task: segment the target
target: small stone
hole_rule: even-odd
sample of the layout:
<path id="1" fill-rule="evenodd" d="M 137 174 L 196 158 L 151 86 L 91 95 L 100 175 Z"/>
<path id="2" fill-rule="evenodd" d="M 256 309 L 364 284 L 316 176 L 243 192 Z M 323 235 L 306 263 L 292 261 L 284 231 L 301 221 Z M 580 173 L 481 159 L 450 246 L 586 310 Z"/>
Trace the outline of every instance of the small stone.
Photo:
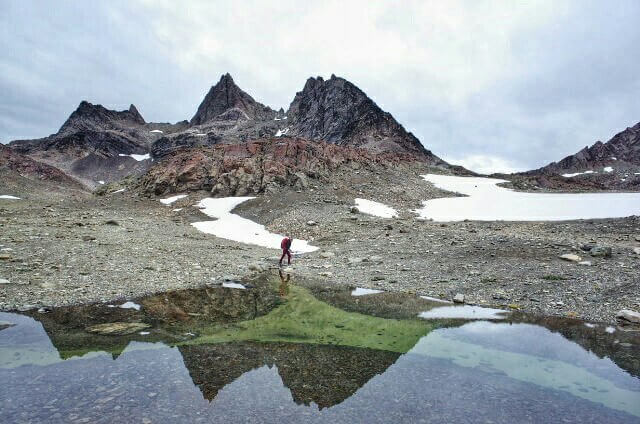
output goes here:
<path id="1" fill-rule="evenodd" d="M 393 230 L 393 226 L 389 224 L 385 225 L 385 230 Z"/>
<path id="2" fill-rule="evenodd" d="M 352 257 L 353 258 L 348 258 L 348 263 L 351 264 L 356 264 L 364 262 L 362 258 Z"/>
<path id="3" fill-rule="evenodd" d="M 82 235 L 82 240 L 85 241 L 91 241 L 96 240 L 96 237 L 88 235 L 84 235 L 83 237 Z"/>
<path id="4" fill-rule="evenodd" d="M 319 273 L 320 276 L 327 277 L 332 277 L 333 275 L 333 273 L 326 271 L 328 272 L 323 272 Z"/>
<path id="5" fill-rule="evenodd" d="M 588 243 L 581 246 L 580 247 L 581 250 L 589 252 L 589 251 L 595 247 L 597 245 Z"/>
<path id="6" fill-rule="evenodd" d="M 465 303 L 465 298 L 464 294 L 458 293 L 453 298 L 453 302 L 462 304 Z"/>
<path id="7" fill-rule="evenodd" d="M 306 222 L 306 225 L 311 226 L 316 226 L 317 224 L 317 222 L 312 220 L 310 220 Z"/>
<path id="8" fill-rule="evenodd" d="M 381 281 L 385 280 L 385 277 L 381 276 L 373 276 L 371 280 L 374 281 Z"/>
<path id="9" fill-rule="evenodd" d="M 253 263 L 248 266 L 249 271 L 260 272 L 264 271 L 264 268 L 262 264 L 258 263 Z"/>
<path id="10" fill-rule="evenodd" d="M 358 214 L 360 212 L 359 209 L 355 206 L 351 206 L 349 210 L 350 212 L 350 213 L 354 214 Z"/>
<path id="11" fill-rule="evenodd" d="M 559 256 L 560 259 L 571 262 L 581 262 L 582 260 L 583 259 L 579 256 L 574 254 L 564 254 Z"/>
<path id="12" fill-rule="evenodd" d="M 12 284 L 11 283 L 10 281 L 6 279 L 1 279 L 0 277 L 0 285 L 8 284 Z"/>
<path id="13" fill-rule="evenodd" d="M 117 226 L 121 224 L 115 220 L 107 220 L 105 223 L 105 225 L 110 225 Z"/>
<path id="14" fill-rule="evenodd" d="M 586 266 L 591 266 L 592 264 L 592 262 L 590 261 L 582 261 L 578 263 L 579 265 Z"/>
<path id="15" fill-rule="evenodd" d="M 8 253 L 0 253 L 0 260 L 10 260 L 12 259 L 12 255 Z"/>
<path id="16" fill-rule="evenodd" d="M 638 255 L 640 255 L 640 247 L 634 247 L 633 250 L 634 253 Z"/>
<path id="17" fill-rule="evenodd" d="M 601 257 L 610 258 L 612 254 L 612 249 L 609 247 L 599 246 L 597 246 L 592 248 L 589 252 L 591 256 L 596 257 Z"/>
<path id="18" fill-rule="evenodd" d="M 621 310 L 616 314 L 616 318 L 623 323 L 631 323 L 640 324 L 640 313 L 630 310 Z"/>
<path id="19" fill-rule="evenodd" d="M 326 259 L 331 258 L 335 256 L 335 253 L 331 251 L 324 251 L 320 253 L 320 255 L 321 257 Z"/>

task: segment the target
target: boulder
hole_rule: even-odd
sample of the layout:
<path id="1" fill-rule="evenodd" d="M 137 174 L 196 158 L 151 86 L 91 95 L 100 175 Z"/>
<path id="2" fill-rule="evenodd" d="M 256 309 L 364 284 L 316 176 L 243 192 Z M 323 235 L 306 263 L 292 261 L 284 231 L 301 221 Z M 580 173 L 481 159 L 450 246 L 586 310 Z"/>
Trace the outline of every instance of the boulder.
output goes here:
<path id="1" fill-rule="evenodd" d="M 456 303 L 464 304 L 465 302 L 465 298 L 464 294 L 458 293 L 453 298 L 453 302 Z"/>
<path id="2" fill-rule="evenodd" d="M 312 220 L 310 220 L 306 222 L 306 225 L 311 226 L 316 226 L 317 224 L 317 222 Z"/>
<path id="3" fill-rule="evenodd" d="M 610 258 L 612 254 L 612 250 L 610 247 L 600 246 L 594 246 L 589 252 L 591 256 L 596 257 L 601 257 Z"/>
<path id="4" fill-rule="evenodd" d="M 571 262 L 575 262 L 575 263 L 583 261 L 581 260 L 583 259 L 579 256 L 574 254 L 564 254 L 559 256 L 560 259 Z"/>
<path id="5" fill-rule="evenodd" d="M 623 324 L 640 324 L 640 313 L 635 311 L 629 310 L 621 310 L 616 314 L 616 318 Z"/>
<path id="6" fill-rule="evenodd" d="M 85 331 L 96 334 L 114 336 L 118 336 L 131 334 L 151 327 L 149 324 L 138 322 L 127 323 L 125 322 L 112 322 L 114 323 L 109 323 L 94 325 L 86 328 Z"/>
<path id="7" fill-rule="evenodd" d="M 358 208 L 359 207 L 353 206 L 351 206 L 349 210 L 350 212 L 350 213 L 354 214 L 358 214 L 360 212 Z"/>
<path id="8" fill-rule="evenodd" d="M 634 247 L 633 250 L 634 253 L 638 255 L 640 255 L 640 247 Z"/>

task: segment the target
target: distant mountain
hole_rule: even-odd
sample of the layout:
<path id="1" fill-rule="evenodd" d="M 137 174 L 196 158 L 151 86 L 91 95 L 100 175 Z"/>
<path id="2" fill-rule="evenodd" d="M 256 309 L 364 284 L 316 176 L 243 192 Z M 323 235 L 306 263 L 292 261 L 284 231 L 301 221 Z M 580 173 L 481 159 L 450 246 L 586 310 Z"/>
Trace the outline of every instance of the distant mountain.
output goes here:
<path id="1" fill-rule="evenodd" d="M 330 79 L 325 81 L 322 77 L 308 79 L 302 91 L 297 93 L 287 113 L 289 122 L 287 134 L 314 140 L 320 140 L 339 145 L 364 148 L 377 152 L 406 152 L 424 156 L 435 162 L 444 162 L 423 147 L 417 138 L 403 128 L 388 112 L 384 112 L 380 107 L 355 85 L 344 79 L 332 75 Z"/>
<path id="2" fill-rule="evenodd" d="M 276 116 L 276 112 L 268 107 L 257 102 L 248 94 L 237 86 L 228 72 L 222 76 L 218 83 L 211 88 L 198 108 L 197 112 L 190 121 L 191 125 L 202 125 L 213 121 L 240 120 L 273 120 Z"/>
<path id="3" fill-rule="evenodd" d="M 183 122 L 175 125 L 147 123 L 133 104 L 128 110 L 118 111 L 109 110 L 101 105 L 95 105 L 83 100 L 61 127 L 58 132 L 42 139 L 13 141 L 8 145 L 17 152 L 49 165 L 57 167 L 91 187 L 95 187 L 99 181 L 109 182 L 133 174 L 140 174 L 148 167 L 148 163 L 134 159 L 134 154 L 139 159 L 144 155 L 148 154 L 151 144 L 165 133 L 186 127 L 189 123 Z"/>
<path id="4" fill-rule="evenodd" d="M 566 157 L 558 162 L 553 162 L 541 168 L 523 173 L 526 174 L 565 174 L 578 173 L 587 171 L 602 172 L 604 167 L 610 167 L 614 170 L 625 171 L 630 169 L 640 171 L 640 122 L 634 126 L 627 129 L 617 134 L 605 143 L 598 141 L 590 147 L 588 146 L 584 148 L 575 154 Z"/>

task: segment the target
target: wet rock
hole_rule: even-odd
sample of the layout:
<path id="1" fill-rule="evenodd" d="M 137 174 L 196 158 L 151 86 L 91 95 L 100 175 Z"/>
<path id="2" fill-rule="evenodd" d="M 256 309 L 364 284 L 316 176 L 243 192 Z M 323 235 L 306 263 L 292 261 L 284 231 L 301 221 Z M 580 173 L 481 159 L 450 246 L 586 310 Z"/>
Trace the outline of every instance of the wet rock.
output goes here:
<path id="1" fill-rule="evenodd" d="M 453 298 L 453 302 L 462 304 L 465 303 L 465 298 L 464 294 L 458 293 Z"/>
<path id="2" fill-rule="evenodd" d="M 597 246 L 592 248 L 589 252 L 591 256 L 596 257 L 601 257 L 610 258 L 612 254 L 612 249 L 609 247 L 601 246 Z"/>
<path id="3" fill-rule="evenodd" d="M 616 317 L 621 324 L 636 324 L 640 325 L 640 313 L 635 311 L 629 310 L 620 310 L 616 315 Z"/>
<path id="4" fill-rule="evenodd" d="M 355 206 L 351 206 L 349 209 L 350 213 L 354 214 L 358 214 L 360 212 L 358 208 Z"/>
<path id="5" fill-rule="evenodd" d="M 582 260 L 583 259 L 579 256 L 574 254 L 564 254 L 559 256 L 560 259 L 571 262 L 581 262 Z"/>
<path id="6" fill-rule="evenodd" d="M 110 323 L 100 324 L 88 327 L 85 330 L 90 333 L 98 334 L 103 335 L 111 335 L 115 336 L 126 335 L 134 333 L 151 327 L 149 324 L 138 322 L 129 323 L 123 322 L 116 322 Z"/>

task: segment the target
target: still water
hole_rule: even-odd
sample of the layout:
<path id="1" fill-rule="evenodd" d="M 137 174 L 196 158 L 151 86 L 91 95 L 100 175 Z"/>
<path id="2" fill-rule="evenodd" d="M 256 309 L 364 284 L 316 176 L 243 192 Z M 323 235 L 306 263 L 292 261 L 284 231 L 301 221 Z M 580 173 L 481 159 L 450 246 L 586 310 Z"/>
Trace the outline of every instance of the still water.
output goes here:
<path id="1" fill-rule="evenodd" d="M 352 290 L 297 283 L 294 279 L 266 276 L 243 284 L 246 288 L 217 287 L 171 292 L 120 303 L 60 308 L 48 312 L 0 313 L 0 423 L 55 423 L 340 422 L 422 422 L 519 423 L 523 422 L 640 423 L 640 334 L 576 320 L 508 314 L 478 314 L 479 320 L 461 313 L 447 319 L 420 318 L 438 315 L 436 308 L 453 308 L 411 295 L 386 293 L 351 296 Z"/>

